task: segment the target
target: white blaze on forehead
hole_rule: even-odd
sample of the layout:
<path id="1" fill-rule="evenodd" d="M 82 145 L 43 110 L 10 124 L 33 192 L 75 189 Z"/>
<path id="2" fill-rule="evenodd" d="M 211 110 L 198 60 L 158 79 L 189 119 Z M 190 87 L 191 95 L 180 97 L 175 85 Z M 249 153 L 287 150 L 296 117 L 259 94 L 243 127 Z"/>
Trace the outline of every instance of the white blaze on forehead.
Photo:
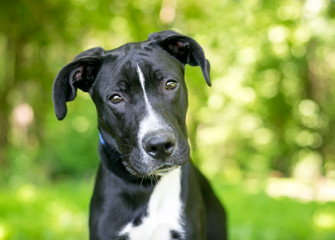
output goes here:
<path id="1" fill-rule="evenodd" d="M 142 90 L 143 90 L 145 103 L 146 105 L 146 109 L 149 113 L 150 114 L 154 114 L 154 111 L 150 103 L 146 92 L 145 85 L 145 79 L 142 71 L 138 64 L 137 65 L 137 71 L 139 78 Z"/>
<path id="2" fill-rule="evenodd" d="M 159 129 L 161 128 L 162 122 L 161 118 L 158 115 L 153 108 L 150 102 L 149 101 L 146 91 L 145 84 L 145 79 L 142 71 L 139 66 L 138 64 L 137 66 L 137 71 L 139 78 L 144 97 L 145 103 L 145 107 L 147 114 L 145 118 L 143 120 L 140 125 L 140 131 L 142 130 L 141 127 L 143 125 L 149 125 L 147 126 L 154 130 Z"/>

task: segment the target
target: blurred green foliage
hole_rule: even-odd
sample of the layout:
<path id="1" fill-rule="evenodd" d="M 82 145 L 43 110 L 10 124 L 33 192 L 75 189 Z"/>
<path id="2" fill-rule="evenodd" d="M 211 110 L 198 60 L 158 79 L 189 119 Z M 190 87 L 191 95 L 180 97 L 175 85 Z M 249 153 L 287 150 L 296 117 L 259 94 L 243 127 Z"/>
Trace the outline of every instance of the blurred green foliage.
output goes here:
<path id="1" fill-rule="evenodd" d="M 80 94 L 77 100 L 69 104 L 69 114 L 63 122 L 56 121 L 53 112 L 51 98 L 52 82 L 58 71 L 76 55 L 87 48 L 98 46 L 111 49 L 130 41 L 145 40 L 149 33 L 171 28 L 193 37 L 204 47 L 207 57 L 211 63 L 213 87 L 207 89 L 198 68 L 187 67 L 187 77 L 190 92 L 190 109 L 188 117 L 189 132 L 194 160 L 210 175 L 225 173 L 236 178 L 249 174 L 267 174 L 274 170 L 290 177 L 298 163 L 313 162 L 316 170 L 315 175 L 335 176 L 335 140 L 333 135 L 335 124 L 334 96 L 335 92 L 334 74 L 335 49 L 334 44 L 334 1 L 328 0 L 289 1 L 285 0 L 272 2 L 259 0 L 245 1 L 183 1 L 169 0 L 157 1 L 149 0 L 137 1 L 133 0 L 95 1 L 84 0 L 60 1 L 24 1 L 14 0 L 1 3 L 0 50 L 0 98 L 1 102 L 0 121 L 2 128 L 0 136 L 0 159 L 3 180 L 19 181 L 25 177 L 46 179 L 91 173 L 97 164 L 96 149 L 97 136 L 95 111 L 93 105 L 85 94 Z"/>
<path id="2" fill-rule="evenodd" d="M 218 175 L 228 182 L 236 183 L 245 178 L 265 178 L 269 176 L 292 176 L 315 185 L 322 178 L 335 180 L 335 80 L 335 0 L 280 0 L 276 1 L 256 0 L 207 0 L 203 1 L 189 0 L 58 0 L 12 0 L 0 2 L 0 187 L 19 188 L 29 183 L 38 186 L 50 184 L 58 180 L 73 178 L 92 178 L 99 161 L 97 153 L 98 136 L 95 109 L 87 94 L 79 93 L 77 99 L 69 104 L 68 116 L 61 122 L 57 121 L 53 111 L 51 95 L 52 83 L 59 70 L 83 50 L 97 46 L 113 49 L 127 42 L 145 40 L 150 33 L 166 29 L 173 29 L 196 39 L 203 47 L 211 65 L 212 88 L 207 87 L 198 68 L 186 67 L 186 79 L 188 84 L 190 106 L 187 120 L 193 159 L 211 179 Z M 61 190 L 54 192 L 45 192 L 44 204 L 55 194 L 61 193 L 58 199 L 63 198 Z M 16 197 L 3 190 L 7 200 Z M 268 237 L 254 235 L 252 239 L 273 239 Z M 11 210 L 19 207 L 13 201 L 13 206 L 5 205 Z M 33 239 L 45 238 L 41 235 Z"/>

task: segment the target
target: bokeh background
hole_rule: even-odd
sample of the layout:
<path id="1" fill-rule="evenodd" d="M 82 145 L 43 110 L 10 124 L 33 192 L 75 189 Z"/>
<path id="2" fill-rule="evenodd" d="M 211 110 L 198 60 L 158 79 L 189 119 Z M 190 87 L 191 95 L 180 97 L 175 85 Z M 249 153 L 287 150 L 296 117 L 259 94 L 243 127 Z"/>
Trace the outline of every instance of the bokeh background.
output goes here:
<path id="1" fill-rule="evenodd" d="M 187 119 L 193 160 L 209 178 L 228 211 L 230 239 L 274 240 L 278 239 L 325 240 L 335 239 L 335 4 L 335 0 L 279 0 L 275 1 L 257 0 L 69 0 L 13 0 L 0 2 L 0 239 L 87 239 L 88 208 L 96 169 L 99 162 L 97 151 L 98 135 L 95 109 L 87 94 L 79 93 L 77 99 L 69 104 L 68 116 L 60 123 L 54 115 L 51 96 L 52 83 L 59 70 L 83 50 L 97 46 L 113 49 L 127 42 L 146 40 L 149 33 L 167 29 L 173 29 L 196 39 L 202 46 L 211 64 L 212 88 L 206 86 L 199 68 L 187 67 L 186 78 L 189 88 L 190 105 Z"/>

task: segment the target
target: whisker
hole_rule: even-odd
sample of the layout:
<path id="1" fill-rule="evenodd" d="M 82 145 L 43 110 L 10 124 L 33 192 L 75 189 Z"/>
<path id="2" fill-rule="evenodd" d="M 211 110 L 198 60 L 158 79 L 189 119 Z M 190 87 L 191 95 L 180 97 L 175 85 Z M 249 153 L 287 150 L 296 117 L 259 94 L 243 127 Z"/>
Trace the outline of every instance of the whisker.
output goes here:
<path id="1" fill-rule="evenodd" d="M 142 176 L 140 185 L 141 187 L 142 189 L 143 187 L 143 182 L 145 177 L 143 176 Z"/>
<path id="2" fill-rule="evenodd" d="M 121 145 L 124 146 L 129 147 L 136 148 L 137 146 L 129 144 L 122 143 Z"/>

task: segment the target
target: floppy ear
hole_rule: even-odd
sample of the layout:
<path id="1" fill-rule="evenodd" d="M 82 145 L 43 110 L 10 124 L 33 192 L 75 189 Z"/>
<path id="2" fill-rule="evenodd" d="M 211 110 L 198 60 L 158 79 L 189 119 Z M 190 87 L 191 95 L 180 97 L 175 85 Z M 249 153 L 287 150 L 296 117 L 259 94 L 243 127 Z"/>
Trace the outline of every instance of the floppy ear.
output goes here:
<path id="1" fill-rule="evenodd" d="M 193 39 L 189 37 L 180 34 L 173 31 L 161 31 L 161 32 L 150 34 L 148 40 L 156 43 L 162 48 L 168 52 L 177 59 L 184 64 L 188 64 L 192 66 L 200 66 L 204 77 L 208 85 L 211 86 L 210 75 L 210 63 L 205 57 L 202 47 Z"/>
<path id="2" fill-rule="evenodd" d="M 53 85 L 53 92 L 52 90 L 53 97 L 54 109 L 57 117 L 60 121 L 65 117 L 67 113 L 67 109 L 66 102 L 71 101 L 75 99 L 78 88 L 86 92 L 90 89 L 94 81 L 102 62 L 102 57 L 105 53 L 104 49 L 100 48 L 94 48 L 83 52 L 76 57 L 73 61 L 61 69 L 56 78 Z"/>

